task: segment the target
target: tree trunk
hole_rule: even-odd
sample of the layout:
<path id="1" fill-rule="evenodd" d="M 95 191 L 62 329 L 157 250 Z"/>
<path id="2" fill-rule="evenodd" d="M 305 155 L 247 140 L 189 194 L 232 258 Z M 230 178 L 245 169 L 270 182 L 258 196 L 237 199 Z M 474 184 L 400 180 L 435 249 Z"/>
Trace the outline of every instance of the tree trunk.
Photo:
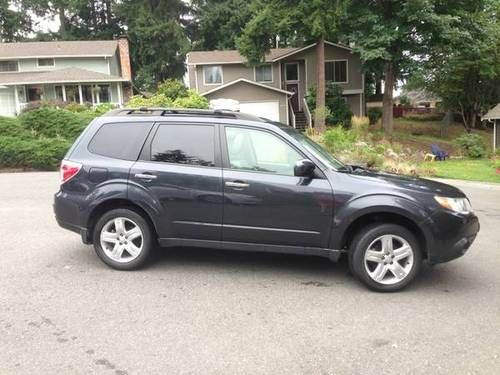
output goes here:
<path id="1" fill-rule="evenodd" d="M 386 62 L 384 70 L 384 86 L 383 107 L 382 122 L 384 131 L 387 135 L 391 135 L 393 130 L 393 92 L 395 80 L 394 74 L 393 63 L 391 62 Z"/>
<path id="2" fill-rule="evenodd" d="M 316 99 L 315 122 L 315 130 L 321 133 L 326 130 L 325 121 L 325 114 L 326 110 L 325 106 L 326 102 L 325 93 L 325 60 L 324 39 L 322 38 L 318 41 L 316 49 L 317 71 L 317 88 Z"/>
<path id="3" fill-rule="evenodd" d="M 64 12 L 64 8 L 60 7 L 62 8 L 58 9 L 58 15 L 60 23 L 59 32 L 61 39 L 64 39 L 66 32 L 66 21 Z"/>

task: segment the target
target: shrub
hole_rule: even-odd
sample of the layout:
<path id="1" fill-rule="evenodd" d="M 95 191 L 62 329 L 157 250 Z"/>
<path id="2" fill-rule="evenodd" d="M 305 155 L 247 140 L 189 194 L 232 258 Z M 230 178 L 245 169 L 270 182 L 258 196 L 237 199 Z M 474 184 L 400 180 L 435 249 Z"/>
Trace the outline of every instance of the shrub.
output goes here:
<path id="1" fill-rule="evenodd" d="M 2 167 L 19 168 L 33 168 L 43 170 L 56 170 L 60 162 L 71 145 L 71 142 L 61 138 L 30 139 L 29 140 L 8 136 L 0 136 L 0 164 Z"/>
<path id="2" fill-rule="evenodd" d="M 26 130 L 31 131 L 34 135 L 48 137 L 62 137 L 73 141 L 96 115 L 94 112 L 87 111 L 87 112 L 76 113 L 63 109 L 44 107 L 21 114 L 18 118 L 22 125 Z"/>
<path id="3" fill-rule="evenodd" d="M 180 97 L 176 99 L 173 103 L 173 107 L 180 108 L 191 108 L 204 109 L 208 109 L 209 103 L 207 99 L 195 91 L 190 89 L 188 92 L 188 96 L 184 97 Z"/>
<path id="4" fill-rule="evenodd" d="M 94 113 L 99 116 L 106 113 L 108 113 L 107 112 L 116 108 L 116 105 L 115 105 L 111 103 L 102 103 L 93 108 Z"/>
<path id="5" fill-rule="evenodd" d="M 23 138 L 29 138 L 31 135 L 31 133 L 25 129 L 17 118 L 4 117 L 0 117 L 0 136 L 9 136 Z"/>
<path id="6" fill-rule="evenodd" d="M 181 97 L 187 97 L 189 94 L 187 88 L 182 81 L 174 79 L 168 79 L 162 83 L 158 86 L 157 93 L 165 96 L 174 100 Z"/>
<path id="7" fill-rule="evenodd" d="M 77 113 L 87 111 L 91 109 L 91 106 L 88 104 L 81 104 L 72 102 L 67 104 L 61 108 L 64 108 L 69 111 Z"/>
<path id="8" fill-rule="evenodd" d="M 372 125 L 376 124 L 382 117 L 382 108 L 376 107 L 372 107 L 367 110 L 367 114 L 369 119 L 369 124 Z"/>
<path id="9" fill-rule="evenodd" d="M 156 94 L 146 98 L 140 95 L 136 95 L 131 97 L 127 104 L 128 107 L 133 108 L 137 108 L 168 107 L 172 107 L 172 100 L 166 96 L 162 94 Z"/>
<path id="10" fill-rule="evenodd" d="M 455 143 L 459 148 L 464 156 L 471 158 L 484 158 L 487 154 L 486 148 L 480 135 L 471 133 L 467 133 L 455 139 Z"/>
<path id="11" fill-rule="evenodd" d="M 345 99 L 342 94 L 342 88 L 334 83 L 327 83 L 326 88 L 325 101 L 326 107 L 329 111 L 325 117 L 326 123 L 329 125 L 336 125 L 340 124 L 348 129 L 351 124 L 351 118 L 353 114 L 350 109 Z M 310 88 L 306 97 L 307 104 L 313 113 L 314 113 L 316 106 L 316 88 Z"/>
<path id="12" fill-rule="evenodd" d="M 323 134 L 323 142 L 330 152 L 334 153 L 338 153 L 352 148 L 357 139 L 356 134 L 350 130 L 346 130 L 340 126 L 336 126 L 329 129 Z"/>
<path id="13" fill-rule="evenodd" d="M 422 114 L 416 113 L 409 113 L 404 116 L 405 119 L 412 121 L 440 121 L 443 119 L 444 115 L 443 113 L 420 113 Z"/>

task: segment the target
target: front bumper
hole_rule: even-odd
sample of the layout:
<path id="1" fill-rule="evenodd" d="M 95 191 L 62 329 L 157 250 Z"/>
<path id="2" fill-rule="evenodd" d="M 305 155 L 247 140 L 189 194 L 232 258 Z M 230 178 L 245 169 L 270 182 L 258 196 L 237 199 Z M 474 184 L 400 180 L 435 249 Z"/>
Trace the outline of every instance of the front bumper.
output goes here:
<path id="1" fill-rule="evenodd" d="M 431 228 L 433 240 L 428 249 L 428 263 L 433 264 L 446 262 L 455 259 L 464 255 L 473 243 L 480 228 L 479 219 L 473 214 L 464 215 L 455 213 L 448 211 L 442 210 L 432 215 L 426 224 Z"/>

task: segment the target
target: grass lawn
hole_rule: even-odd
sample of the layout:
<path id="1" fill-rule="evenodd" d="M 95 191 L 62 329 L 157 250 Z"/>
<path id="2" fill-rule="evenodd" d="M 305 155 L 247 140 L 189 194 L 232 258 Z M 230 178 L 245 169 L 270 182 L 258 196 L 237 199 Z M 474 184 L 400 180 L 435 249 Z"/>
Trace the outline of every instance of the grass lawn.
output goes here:
<path id="1" fill-rule="evenodd" d="M 500 183 L 500 174 L 497 174 L 493 163 L 488 159 L 477 159 L 473 160 L 469 159 L 459 159 L 453 160 L 454 159 L 443 162 L 428 162 L 423 164 L 430 168 L 434 168 L 436 171 L 436 177 L 445 178 L 468 180 L 487 182 L 493 182 Z"/>

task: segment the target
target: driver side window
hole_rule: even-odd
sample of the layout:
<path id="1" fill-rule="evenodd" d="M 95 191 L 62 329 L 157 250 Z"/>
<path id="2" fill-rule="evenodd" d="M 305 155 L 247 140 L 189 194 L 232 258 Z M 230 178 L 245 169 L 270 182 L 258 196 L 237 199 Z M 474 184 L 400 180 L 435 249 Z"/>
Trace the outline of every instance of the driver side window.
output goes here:
<path id="1" fill-rule="evenodd" d="M 294 165 L 299 160 L 305 158 L 289 145 L 278 137 L 268 132 L 259 130 L 233 127 L 225 127 L 225 133 L 228 147 L 229 161 L 232 169 L 258 171 L 283 175 L 294 176 Z"/>

